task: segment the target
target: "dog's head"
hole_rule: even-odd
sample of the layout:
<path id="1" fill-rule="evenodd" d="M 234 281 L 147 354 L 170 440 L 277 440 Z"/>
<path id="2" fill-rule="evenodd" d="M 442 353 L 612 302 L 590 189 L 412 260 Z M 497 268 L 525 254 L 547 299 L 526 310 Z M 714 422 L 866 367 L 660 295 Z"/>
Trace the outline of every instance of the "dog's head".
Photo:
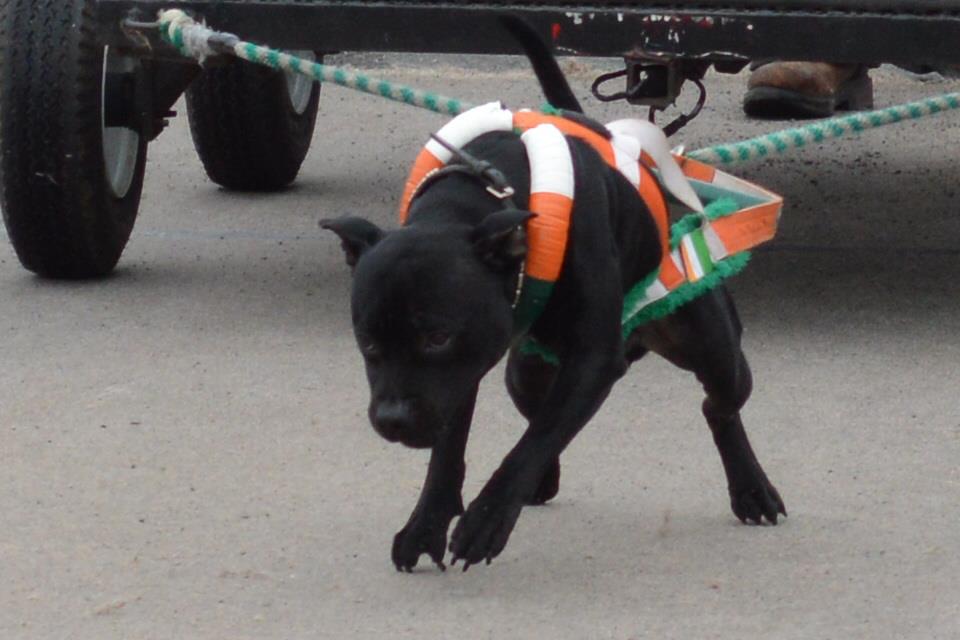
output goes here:
<path id="1" fill-rule="evenodd" d="M 527 250 L 524 224 L 532 213 L 505 209 L 490 215 L 476 226 L 454 223 L 413 224 L 388 233 L 365 219 L 350 217 L 321 221 L 321 227 L 334 231 L 340 237 L 348 265 L 353 266 L 352 321 L 357 342 L 364 359 L 371 393 L 368 415 L 374 428 L 385 439 L 417 448 L 431 447 L 459 410 L 471 400 L 482 377 L 498 362 L 509 346 L 513 327 L 512 304 L 517 275 Z"/>

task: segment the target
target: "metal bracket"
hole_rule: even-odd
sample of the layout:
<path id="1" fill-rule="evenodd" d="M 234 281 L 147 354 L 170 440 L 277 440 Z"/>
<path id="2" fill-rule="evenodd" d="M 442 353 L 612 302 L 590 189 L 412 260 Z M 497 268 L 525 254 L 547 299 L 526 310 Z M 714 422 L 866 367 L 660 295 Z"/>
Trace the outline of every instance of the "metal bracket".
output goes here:
<path id="1" fill-rule="evenodd" d="M 664 109 L 674 104 L 686 80 L 701 80 L 710 65 L 709 61 L 694 59 L 678 59 L 666 54 L 661 54 L 640 50 L 636 50 L 624 57 L 625 69 L 599 76 L 590 89 L 598 100 L 606 102 L 623 99 L 632 104 L 649 106 L 659 109 Z M 601 86 L 612 79 L 626 77 L 626 90 L 608 95 L 601 93 Z"/>
<path id="2" fill-rule="evenodd" d="M 702 80 L 693 78 L 692 82 L 699 88 L 699 96 L 695 105 L 691 111 L 685 114 L 681 114 L 668 124 L 662 127 L 664 134 L 669 138 L 685 126 L 699 115 L 705 103 L 707 92 Z M 663 111 L 657 107 L 651 106 L 649 111 L 648 118 L 651 123 L 655 123 L 656 111 Z"/>
<path id="3" fill-rule="evenodd" d="M 705 60 L 693 59 L 678 59 L 666 54 L 653 53 L 641 50 L 636 50 L 624 57 L 625 69 L 601 75 L 592 84 L 591 91 L 598 100 L 605 102 L 624 100 L 631 104 L 650 107 L 650 120 L 653 121 L 655 113 L 674 105 L 683 88 L 684 83 L 689 80 L 697 84 L 700 91 L 698 102 L 692 111 L 679 117 L 664 128 L 668 136 L 674 133 L 699 114 L 706 96 L 706 91 L 701 81 L 711 63 Z M 620 92 L 609 94 L 603 94 L 600 89 L 605 83 L 618 78 L 626 78 L 626 89 Z"/>

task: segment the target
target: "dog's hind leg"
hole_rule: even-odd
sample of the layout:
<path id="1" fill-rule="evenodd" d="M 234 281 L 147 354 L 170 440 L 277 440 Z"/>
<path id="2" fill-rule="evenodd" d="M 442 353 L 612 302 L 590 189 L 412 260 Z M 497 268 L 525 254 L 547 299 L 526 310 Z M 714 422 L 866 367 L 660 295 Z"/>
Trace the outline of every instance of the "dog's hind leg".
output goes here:
<path id="1" fill-rule="evenodd" d="M 720 455 L 727 478 L 733 513 L 743 522 L 761 523 L 765 519 L 772 524 L 777 524 L 778 514 L 787 515 L 783 502 L 755 456 L 741 421 L 740 411 L 753 390 L 751 373 L 740 344 L 742 329 L 733 301 L 725 287 L 720 287 L 685 305 L 668 317 L 652 323 L 642 330 L 641 338 L 645 346 L 680 367 L 692 371 L 703 386 L 706 396 L 702 408 Z"/>
<path id="2" fill-rule="evenodd" d="M 548 363 L 537 355 L 527 355 L 520 353 L 519 347 L 510 351 L 506 371 L 506 387 L 516 407 L 529 422 L 538 414 L 556 377 L 558 367 Z M 532 505 L 541 505 L 555 497 L 559 490 L 560 468 L 559 458 L 555 458 L 548 466 L 536 491 L 527 504 Z"/>

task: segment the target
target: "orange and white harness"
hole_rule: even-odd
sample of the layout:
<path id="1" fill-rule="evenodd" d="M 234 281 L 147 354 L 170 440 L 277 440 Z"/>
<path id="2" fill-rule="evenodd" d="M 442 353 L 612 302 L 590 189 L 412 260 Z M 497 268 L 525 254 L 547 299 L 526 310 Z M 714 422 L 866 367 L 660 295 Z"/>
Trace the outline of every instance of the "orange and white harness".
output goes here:
<path id="1" fill-rule="evenodd" d="M 531 185 L 529 210 L 537 215 L 527 222 L 528 252 L 521 276 L 522 287 L 515 308 L 515 322 L 522 334 L 535 322 L 561 273 L 575 197 L 574 167 L 566 136 L 577 137 L 592 146 L 608 165 L 618 170 L 635 188 L 656 221 L 664 256 L 656 272 L 644 280 L 639 295 L 628 296 L 628 307 L 622 312 L 625 325 L 648 306 L 665 299 L 710 274 L 719 262 L 774 237 L 783 201 L 779 196 L 691 159 L 670 152 L 664 132 L 650 122 L 634 119 L 619 120 L 606 125 L 607 136 L 573 119 L 527 110 L 510 112 L 499 101 L 473 108 L 447 123 L 435 136 L 458 149 L 481 135 L 497 131 L 514 131 L 520 134 L 528 156 Z M 431 139 L 417 158 L 406 184 L 400 208 L 400 224 L 407 222 L 410 205 L 422 184 L 451 161 L 453 152 Z M 667 194 L 702 217 L 699 225 L 682 235 L 675 249 L 671 248 Z M 710 220 L 699 195 L 709 202 L 730 196 L 738 203 L 736 212 Z"/>

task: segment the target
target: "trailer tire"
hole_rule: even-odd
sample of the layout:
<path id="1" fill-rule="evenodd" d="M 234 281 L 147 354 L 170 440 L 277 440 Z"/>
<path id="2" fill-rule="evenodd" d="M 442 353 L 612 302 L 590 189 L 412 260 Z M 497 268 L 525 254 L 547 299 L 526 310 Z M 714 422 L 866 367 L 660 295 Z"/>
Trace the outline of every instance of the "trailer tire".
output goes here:
<path id="1" fill-rule="evenodd" d="M 209 178 L 214 182 L 228 189 L 240 191 L 274 191 L 282 189 L 294 181 L 309 149 L 319 105 L 320 84 L 241 60 L 231 60 L 223 65 L 205 69 L 187 90 L 187 110 L 194 144 Z"/>
<path id="2" fill-rule="evenodd" d="M 8 234 L 23 267 L 44 277 L 73 279 L 103 276 L 115 267 L 132 231 L 139 205 L 145 167 L 147 139 L 137 130 L 123 126 L 106 126 L 108 73 L 130 91 L 111 92 L 112 100 L 135 100 L 133 87 L 145 71 L 138 60 L 111 55 L 98 38 L 94 18 L 95 0 L 0 0 L 0 205 Z M 119 105 L 130 114 L 138 113 L 131 103 Z"/>

